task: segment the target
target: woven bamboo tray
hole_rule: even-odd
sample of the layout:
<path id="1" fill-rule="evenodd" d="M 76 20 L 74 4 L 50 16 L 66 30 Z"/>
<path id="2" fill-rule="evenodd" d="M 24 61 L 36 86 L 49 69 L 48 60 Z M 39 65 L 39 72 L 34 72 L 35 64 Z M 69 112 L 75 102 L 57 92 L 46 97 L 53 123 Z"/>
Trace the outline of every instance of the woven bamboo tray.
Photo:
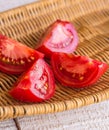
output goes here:
<path id="1" fill-rule="evenodd" d="M 38 42 L 42 34 L 49 25 L 57 19 L 67 20 L 72 22 L 75 26 L 78 32 L 80 41 L 79 40 L 79 45 L 77 50 L 75 53 L 77 54 L 86 55 L 98 60 L 106 62 L 109 64 L 109 0 L 42 0 L 42 1 L 21 7 L 16 9 L 1 13 L 0 16 L 0 33 L 4 34 L 21 42 L 29 46 L 30 47 L 34 48 Z M 74 90 L 69 88 L 65 88 L 58 83 L 56 83 L 56 92 L 53 98 L 48 101 L 42 102 L 44 103 L 30 104 L 22 103 L 12 99 L 8 92 L 12 87 L 13 83 L 17 80 L 18 76 L 10 75 L 0 72 L 0 120 L 2 120 L 22 116 L 26 116 L 38 114 L 51 113 L 68 110 L 95 103 L 105 100 L 109 98 L 109 69 L 97 83 L 90 87 L 82 90 Z"/>

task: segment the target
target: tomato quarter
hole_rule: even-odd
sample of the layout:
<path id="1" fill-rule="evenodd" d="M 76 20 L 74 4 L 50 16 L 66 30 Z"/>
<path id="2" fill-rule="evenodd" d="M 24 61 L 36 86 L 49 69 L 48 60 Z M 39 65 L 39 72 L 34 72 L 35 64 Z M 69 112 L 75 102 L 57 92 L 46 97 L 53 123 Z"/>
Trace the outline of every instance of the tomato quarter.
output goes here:
<path id="1" fill-rule="evenodd" d="M 36 47 L 36 49 L 44 53 L 46 57 L 50 58 L 53 52 L 59 52 L 70 53 L 74 52 L 78 44 L 78 37 L 77 32 L 73 25 L 69 22 L 60 20 L 58 20 L 53 23 L 53 24 L 49 26 L 45 34 L 42 38 L 39 46 Z"/>
<path id="2" fill-rule="evenodd" d="M 54 53 L 51 58 L 51 62 L 54 73 L 57 79 L 62 84 L 66 86 L 72 87 L 75 88 L 81 88 L 87 86 L 88 86 L 95 83 L 103 74 L 108 68 L 108 65 L 105 63 L 95 60 L 92 59 L 85 56 L 79 56 L 71 54 L 59 53 Z"/>
<path id="3" fill-rule="evenodd" d="M 21 43 L 14 40 L 5 36 L 1 35 L 0 36 L 0 70 L 6 73 L 11 74 L 19 74 L 23 72 L 33 64 L 33 62 L 39 58 L 45 57 L 43 56 L 45 55 L 39 52 L 34 50 L 35 49 L 30 48 L 25 45 L 21 44 Z"/>
<path id="4" fill-rule="evenodd" d="M 38 59 L 31 67 L 32 68 L 28 68 L 30 69 L 22 75 L 15 84 L 13 89 L 10 92 L 11 96 L 18 100 L 25 102 L 40 102 L 44 100 L 46 100 L 52 97 L 55 91 L 55 89 L 54 76 L 52 71 L 48 64 L 42 59 Z"/>

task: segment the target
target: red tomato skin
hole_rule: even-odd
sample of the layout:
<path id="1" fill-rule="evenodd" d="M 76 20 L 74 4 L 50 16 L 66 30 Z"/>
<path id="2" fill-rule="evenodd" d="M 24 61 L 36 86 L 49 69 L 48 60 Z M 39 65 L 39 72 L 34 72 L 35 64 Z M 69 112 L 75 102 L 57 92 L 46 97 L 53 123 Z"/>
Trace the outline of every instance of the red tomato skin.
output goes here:
<path id="1" fill-rule="evenodd" d="M 52 54 L 54 53 L 43 44 L 41 44 L 41 46 L 37 48 L 38 51 L 44 53 L 46 58 L 49 59 L 50 59 Z"/>
<path id="2" fill-rule="evenodd" d="M 37 102 L 41 102 L 49 99 L 54 95 L 55 91 L 55 85 L 54 76 L 52 71 L 49 65 L 42 59 L 38 59 L 33 65 L 32 67 L 27 70 L 29 71 L 27 71 L 22 75 L 21 76 L 18 80 L 14 85 L 14 86 L 10 92 L 9 92 L 12 97 L 17 100 L 24 102 L 31 102 L 29 103 L 34 102 L 34 103 Z M 38 70 L 37 72 L 34 71 L 37 65 L 38 64 L 43 67 L 46 71 L 48 75 L 48 89 L 46 94 L 41 94 L 35 86 L 37 78 L 39 74 Z"/>
<path id="3" fill-rule="evenodd" d="M 44 54 L 33 49 L 26 46 L 19 42 L 5 36 L 1 34 L 0 35 L 0 49 L 1 49 L 0 51 L 3 51 L 0 53 L 3 53 L 4 50 L 2 49 L 5 49 L 5 54 L 2 54 L 0 56 L 0 71 L 1 71 L 8 74 L 20 74 L 28 69 L 34 62 L 36 60 L 39 58 L 43 58 L 44 56 Z M 18 59 L 14 59 L 7 54 L 6 53 L 12 54 L 10 55 L 14 57 L 15 54 L 17 58 Z M 17 48 L 19 48 L 14 50 L 15 49 L 10 50 L 12 51 L 9 50 L 11 46 L 11 44 L 14 49 L 16 47 Z M 21 59 L 20 60 L 21 53 L 23 58 Z M 30 59 L 31 57 L 35 59 Z M 6 46 L 9 46 L 10 47 L 8 47 Z M 6 47 L 7 47 L 7 51 L 6 48 Z M 27 57 L 24 56 L 29 56 Z"/>
<path id="4" fill-rule="evenodd" d="M 36 50 L 40 51 L 40 52 L 44 53 L 46 58 L 50 59 L 53 52 L 57 52 L 70 53 L 74 52 L 77 47 L 78 43 L 78 36 L 77 32 L 75 28 L 71 23 L 67 21 L 58 20 L 56 21 L 48 27 L 48 28 L 45 34 L 42 36 L 39 46 L 36 46 Z M 61 49 L 62 48 L 58 48 L 54 49 L 56 48 L 51 48 L 48 44 L 49 39 L 52 37 L 53 32 L 58 25 L 64 26 L 66 29 L 67 30 L 71 33 L 72 33 L 73 37 L 73 41 L 72 41 L 71 45 L 70 45 L 66 47 Z"/>
<path id="5" fill-rule="evenodd" d="M 63 76 L 58 73 L 59 69 L 55 67 L 57 66 L 55 66 L 58 62 L 59 64 L 59 59 L 56 57 L 62 54 L 63 55 L 68 56 L 67 54 L 63 53 L 54 53 L 51 58 L 51 63 L 54 74 L 58 81 L 64 86 L 74 88 L 82 88 L 87 87 L 91 85 L 92 85 L 98 81 L 101 76 L 106 72 L 109 67 L 108 64 L 101 62 L 96 60 L 90 59 L 93 63 L 94 61 L 94 63 L 96 67 L 94 71 L 93 69 L 93 73 L 92 76 L 88 77 L 87 80 L 82 83 L 83 82 L 78 83 L 80 82 L 72 82 L 74 81 L 70 79 L 69 81 L 69 77 L 65 76 L 65 74 L 63 74 Z M 79 56 L 79 57 L 83 57 L 87 59 L 88 61 L 88 57 L 84 56 Z M 77 57 L 78 59 L 78 56 L 76 56 L 72 54 L 70 55 L 72 55 L 76 58 Z"/>
<path id="6" fill-rule="evenodd" d="M 109 65 L 103 62 L 97 61 L 96 61 L 98 64 L 98 68 L 99 70 L 97 76 L 96 74 L 96 79 L 95 77 L 92 81 L 91 80 L 89 85 L 91 85 L 97 82 L 97 80 L 99 80 L 104 73 L 108 70 L 109 66 Z"/>
<path id="7" fill-rule="evenodd" d="M 41 102 L 44 100 L 42 99 L 37 96 L 37 97 L 33 94 L 32 93 L 31 89 L 29 89 L 29 88 L 31 85 L 31 83 L 29 84 L 28 85 L 28 89 L 25 89 L 19 86 L 15 88 L 14 88 L 9 92 L 11 96 L 15 99 L 19 101 L 26 102 L 30 102 L 28 103 L 35 102 Z M 27 83 L 29 82 L 27 79 Z M 25 82 L 26 82 L 26 81 L 25 80 Z M 22 84 L 21 85 L 22 87 Z"/>

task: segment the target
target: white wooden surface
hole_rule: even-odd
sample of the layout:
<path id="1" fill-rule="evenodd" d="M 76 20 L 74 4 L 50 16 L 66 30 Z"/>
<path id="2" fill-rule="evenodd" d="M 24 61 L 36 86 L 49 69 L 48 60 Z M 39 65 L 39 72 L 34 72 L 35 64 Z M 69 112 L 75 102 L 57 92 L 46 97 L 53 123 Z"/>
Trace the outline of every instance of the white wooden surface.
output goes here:
<path id="1" fill-rule="evenodd" d="M 0 0 L 0 12 L 1 12 L 14 8 L 27 4 L 38 1 L 39 0 Z"/>
<path id="2" fill-rule="evenodd" d="M 109 128 L 109 100 L 96 104 L 90 105 L 91 106 L 86 106 L 81 108 L 63 112 L 52 114 L 40 115 L 29 117 L 17 118 L 17 122 L 20 130 L 59 130 L 108 130 Z M 1 12 L 23 5 L 37 1 L 38 0 L 0 0 L 0 12 Z M 11 120 L 4 121 L 0 122 L 0 130 L 15 130 L 19 129 L 16 126 L 15 121 L 11 119 Z"/>

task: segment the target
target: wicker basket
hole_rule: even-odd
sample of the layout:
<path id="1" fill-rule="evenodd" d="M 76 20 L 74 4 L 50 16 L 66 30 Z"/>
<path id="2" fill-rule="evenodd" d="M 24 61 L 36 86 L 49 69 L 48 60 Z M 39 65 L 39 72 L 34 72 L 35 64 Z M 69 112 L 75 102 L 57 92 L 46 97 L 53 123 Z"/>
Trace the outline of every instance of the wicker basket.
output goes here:
<path id="1" fill-rule="evenodd" d="M 80 41 L 78 49 L 75 53 L 77 54 L 86 55 L 98 60 L 106 62 L 109 64 L 109 0 L 42 0 L 42 1 L 21 7 L 16 9 L 1 13 L 0 16 L 0 33 L 4 34 L 17 40 L 33 48 L 38 42 L 42 34 L 49 25 L 57 19 L 67 20 L 72 22 L 75 26 L 78 32 Z M 44 103 L 30 104 L 22 103 L 15 100 L 7 93 L 12 87 L 13 83 L 17 80 L 18 76 L 10 75 L 0 72 L 0 120 L 2 120 L 22 116 L 26 116 L 38 114 L 51 113 L 68 110 L 71 109 L 76 108 L 90 104 L 96 103 L 105 100 L 109 98 L 109 69 L 97 83 L 90 87 L 82 90 L 75 90 L 61 86 L 58 82 L 56 85 L 56 92 L 53 98 L 48 101 L 42 102 Z"/>

